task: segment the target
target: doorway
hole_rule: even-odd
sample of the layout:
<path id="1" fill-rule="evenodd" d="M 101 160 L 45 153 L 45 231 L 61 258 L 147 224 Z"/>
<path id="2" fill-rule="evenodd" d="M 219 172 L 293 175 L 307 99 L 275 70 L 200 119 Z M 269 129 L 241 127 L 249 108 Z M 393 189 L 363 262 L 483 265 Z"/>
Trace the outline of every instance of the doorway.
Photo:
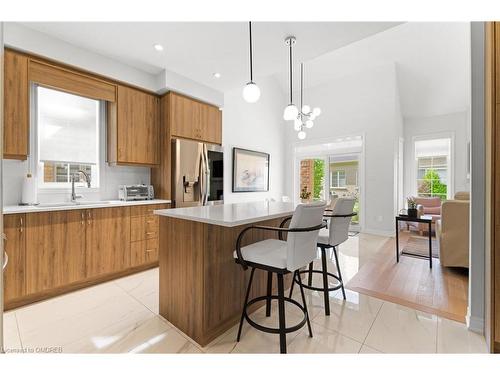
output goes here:
<path id="1" fill-rule="evenodd" d="M 354 211 L 358 214 L 351 219 L 351 230 L 359 231 L 361 211 L 359 201 L 360 185 L 359 180 L 360 154 L 346 154 L 344 155 L 332 155 L 328 156 L 328 160 L 329 196 L 330 200 L 334 198 L 351 198 L 355 199 Z"/>
<path id="2" fill-rule="evenodd" d="M 350 230 L 354 232 L 360 232 L 363 226 L 363 182 L 364 178 L 363 165 L 363 137 L 358 135 L 333 139 L 329 141 L 313 141 L 307 144 L 299 144 L 295 145 L 294 201 L 309 201 L 324 200 L 329 204 L 333 198 L 355 198 L 355 212 L 359 213 L 352 220 Z"/>

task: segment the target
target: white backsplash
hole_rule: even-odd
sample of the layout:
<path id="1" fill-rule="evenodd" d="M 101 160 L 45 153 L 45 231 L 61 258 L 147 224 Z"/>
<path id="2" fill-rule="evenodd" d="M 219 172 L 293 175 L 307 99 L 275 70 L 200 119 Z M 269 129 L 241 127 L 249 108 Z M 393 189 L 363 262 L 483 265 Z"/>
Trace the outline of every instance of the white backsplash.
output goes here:
<path id="1" fill-rule="evenodd" d="M 137 184 L 141 183 L 150 184 L 150 168 L 144 167 L 131 167 L 127 166 L 111 167 L 106 164 L 103 171 L 99 191 L 90 191 L 85 188 L 78 188 L 77 192 L 83 195 L 85 200 L 107 200 L 118 199 L 118 186 L 126 184 Z M 3 160 L 3 206 L 16 205 L 21 201 L 22 182 L 28 168 L 28 164 L 26 161 L 8 160 Z M 65 189 L 60 192 L 38 192 L 38 202 L 45 203 L 67 201 L 70 199 L 70 189 Z"/>

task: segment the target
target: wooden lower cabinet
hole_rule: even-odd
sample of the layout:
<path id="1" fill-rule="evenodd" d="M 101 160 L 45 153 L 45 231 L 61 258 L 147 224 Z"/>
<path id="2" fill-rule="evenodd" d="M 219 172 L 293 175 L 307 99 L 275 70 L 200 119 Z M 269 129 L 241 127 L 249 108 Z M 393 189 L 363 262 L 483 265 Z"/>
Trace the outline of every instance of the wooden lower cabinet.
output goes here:
<path id="1" fill-rule="evenodd" d="M 113 208 L 103 208 L 87 210 L 87 228 L 86 232 L 87 264 L 87 277 L 92 277 L 120 271 L 130 267 L 130 207 L 115 207 Z"/>
<path id="2" fill-rule="evenodd" d="M 145 240 L 132 242 L 131 245 L 131 266 L 134 267 L 150 263 L 158 262 L 158 250 L 159 242 L 158 238 Z"/>
<path id="3" fill-rule="evenodd" d="M 83 214 L 83 209 L 73 211 L 57 211 L 26 214 L 26 283 L 27 295 L 56 288 L 85 279 L 85 228 Z"/>
<path id="4" fill-rule="evenodd" d="M 158 262 L 159 232 L 159 217 L 152 212 L 156 209 L 164 209 L 169 207 L 169 205 L 149 205 L 147 206 L 141 206 L 131 207 L 131 266 L 134 267 Z"/>
<path id="5" fill-rule="evenodd" d="M 25 275 L 26 247 L 25 214 L 4 215 L 4 231 L 5 235 L 4 250 L 8 257 L 8 264 L 4 273 L 4 298 L 6 302 L 13 299 L 22 297 L 26 294 Z"/>
<path id="6" fill-rule="evenodd" d="M 158 262 L 158 218 L 153 214 L 153 210 L 169 207 L 167 205 L 147 205 L 130 207 L 114 207 L 4 215 L 5 249 L 10 260 L 4 275 L 6 308 L 10 309 L 103 281 L 108 280 L 155 266 Z M 132 234 L 136 240 L 132 241 Z"/>

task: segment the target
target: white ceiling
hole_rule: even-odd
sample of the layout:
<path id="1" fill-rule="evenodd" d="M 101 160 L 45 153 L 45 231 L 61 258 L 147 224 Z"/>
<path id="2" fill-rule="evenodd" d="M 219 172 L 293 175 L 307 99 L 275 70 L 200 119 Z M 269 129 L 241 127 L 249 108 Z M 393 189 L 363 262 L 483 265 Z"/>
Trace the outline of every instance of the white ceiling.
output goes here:
<path id="1" fill-rule="evenodd" d="M 222 92 L 240 86 L 249 80 L 248 23 L 241 22 L 26 22 L 22 25 L 60 39 L 77 46 L 115 59 L 152 74 L 157 74 L 165 68 Z M 254 51 L 254 80 L 258 82 L 258 78 L 287 71 L 287 50 L 284 43 L 285 36 L 294 35 L 298 38 L 294 54 L 296 61 L 307 61 L 331 51 L 400 24 L 393 22 L 255 22 L 252 27 Z M 155 51 L 153 47 L 157 42 L 165 48 L 162 52 Z M 213 76 L 218 71 L 222 77 L 216 80 Z"/>
<path id="2" fill-rule="evenodd" d="M 305 66 L 305 87 L 311 88 L 342 77 L 349 76 L 381 64 L 394 63 L 396 67 L 397 80 L 402 114 L 406 117 L 423 117 L 465 111 L 470 107 L 470 24 L 465 22 L 410 22 L 402 24 L 322 55 L 308 62 Z M 277 77 L 283 89 L 287 91 L 288 79 L 286 72 L 280 72 Z M 295 90 L 299 90 L 299 80 L 295 79 Z"/>

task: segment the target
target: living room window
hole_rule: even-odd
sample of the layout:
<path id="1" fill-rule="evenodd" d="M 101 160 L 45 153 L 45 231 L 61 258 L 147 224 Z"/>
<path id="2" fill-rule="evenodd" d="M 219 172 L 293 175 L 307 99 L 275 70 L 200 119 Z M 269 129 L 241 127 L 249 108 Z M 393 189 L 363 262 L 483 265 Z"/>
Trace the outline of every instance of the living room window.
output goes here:
<path id="1" fill-rule="evenodd" d="M 36 109 L 35 116 L 35 126 L 37 138 L 38 187 L 43 188 L 67 188 L 71 186 L 71 176 L 81 170 L 91 175 L 91 187 L 99 188 L 99 137 L 101 101 L 100 101 L 39 86 L 35 86 L 34 102 Z M 81 173 L 80 179 L 75 186 L 85 186 L 85 181 Z"/>
<path id="2" fill-rule="evenodd" d="M 417 194 L 420 197 L 438 197 L 443 200 L 447 199 L 450 194 L 450 176 L 451 142 L 451 138 L 440 138 L 438 139 L 428 139 L 415 141 L 416 174 Z"/>

